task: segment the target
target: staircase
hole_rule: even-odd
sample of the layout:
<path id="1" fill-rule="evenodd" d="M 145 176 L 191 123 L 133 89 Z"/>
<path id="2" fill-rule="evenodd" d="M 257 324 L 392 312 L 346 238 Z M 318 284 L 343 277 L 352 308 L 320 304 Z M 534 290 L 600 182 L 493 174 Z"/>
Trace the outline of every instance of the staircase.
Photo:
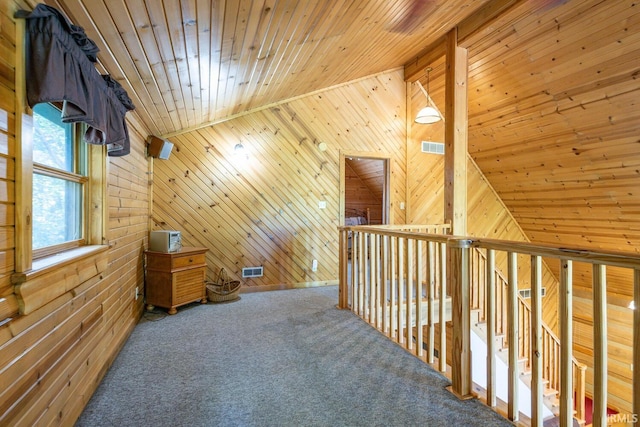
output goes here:
<path id="1" fill-rule="evenodd" d="M 517 292 L 518 256 L 530 257 L 532 290 L 542 289 L 542 258 L 553 257 L 562 261 L 563 273 L 559 279 L 561 289 L 571 289 L 571 263 L 575 261 L 592 263 L 596 272 L 612 261 L 606 253 L 595 261 L 578 250 L 569 252 L 566 248 L 543 248 L 526 243 L 476 240 L 434 233 L 426 225 L 424 230 L 387 229 L 382 227 L 353 226 L 340 228 L 340 288 L 338 308 L 347 308 L 414 355 L 435 367 L 451 378 L 451 391 L 461 398 L 470 398 L 474 395 L 471 362 L 485 361 L 487 383 L 486 391 L 475 390 L 479 395 L 486 394 L 486 403 L 514 421 L 526 418 L 526 405 L 520 403 L 519 395 L 531 409 L 531 423 L 540 426 L 553 420 L 557 412 L 563 424 L 584 420 L 585 374 L 586 367 L 572 357 L 571 345 L 561 347 L 557 335 L 542 321 L 540 294 L 531 296 L 535 311 Z M 560 291 L 560 306 L 564 314 L 558 317 L 561 335 L 571 343 L 571 298 L 563 298 Z M 516 286 L 508 287 L 508 281 L 495 267 L 496 252 L 507 257 L 509 276 Z M 505 397 L 498 395 L 498 383 L 515 392 Z M 601 384 L 607 379 L 600 363 L 600 375 L 595 375 L 595 381 Z M 602 348 L 604 334 L 593 334 Z M 498 369 L 506 369 L 507 376 L 498 376 Z M 473 350 L 470 346 L 470 338 L 478 345 Z M 353 247 L 349 250 L 347 243 L 351 236 Z M 532 348 L 536 348 L 536 356 L 532 358 Z"/>
<path id="2" fill-rule="evenodd" d="M 554 415 L 558 415 L 559 409 L 558 399 L 560 386 L 560 340 L 550 328 L 543 321 L 542 326 L 542 341 L 543 345 L 542 360 L 543 371 L 542 375 L 544 384 L 543 397 L 545 405 Z M 472 271 L 478 272 L 471 281 L 471 316 L 472 330 L 486 342 L 487 337 L 486 306 L 485 292 L 486 286 L 485 274 L 487 267 L 486 257 L 481 250 L 473 248 L 471 260 Z M 529 388 L 531 384 L 531 349 L 530 342 L 531 320 L 531 308 L 525 299 L 518 295 L 518 307 L 519 337 L 517 345 L 518 357 L 518 371 L 521 379 Z M 506 303 L 507 299 L 508 281 L 501 272 L 496 269 L 495 274 L 495 305 L 496 309 L 495 334 L 497 355 L 508 365 L 507 357 L 510 344 L 506 336 L 507 326 Z M 580 381 L 580 377 L 584 378 L 586 367 L 573 358 L 574 377 Z M 580 424 L 584 424 L 584 409 L 580 410 L 580 406 L 585 407 L 583 403 L 574 411 L 574 415 Z M 584 403 L 584 391 L 580 400 Z"/>

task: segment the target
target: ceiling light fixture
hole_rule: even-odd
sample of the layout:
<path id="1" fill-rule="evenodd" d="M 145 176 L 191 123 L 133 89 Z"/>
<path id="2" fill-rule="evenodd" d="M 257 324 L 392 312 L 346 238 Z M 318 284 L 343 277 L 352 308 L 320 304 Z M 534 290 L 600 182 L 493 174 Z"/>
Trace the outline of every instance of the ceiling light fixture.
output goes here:
<path id="1" fill-rule="evenodd" d="M 426 70 L 427 76 L 427 88 L 426 92 L 419 80 L 417 82 L 422 91 L 427 99 L 427 106 L 421 109 L 418 113 L 415 119 L 415 122 L 421 124 L 429 124 L 434 123 L 441 120 L 441 116 L 439 112 L 435 107 L 431 106 L 431 99 L 428 92 L 429 88 L 430 79 L 429 74 L 433 69 L 429 66 Z"/>

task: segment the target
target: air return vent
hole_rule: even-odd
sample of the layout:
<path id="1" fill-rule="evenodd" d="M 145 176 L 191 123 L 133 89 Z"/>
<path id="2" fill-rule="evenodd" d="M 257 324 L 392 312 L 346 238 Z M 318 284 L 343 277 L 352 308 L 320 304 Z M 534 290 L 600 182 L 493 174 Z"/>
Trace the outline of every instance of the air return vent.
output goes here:
<path id="1" fill-rule="evenodd" d="M 262 277 L 263 275 L 263 266 L 258 266 L 256 267 L 244 267 L 242 270 L 242 277 L 245 278 L 249 278 Z"/>
<path id="2" fill-rule="evenodd" d="M 436 142 L 434 142 L 422 141 L 422 145 L 421 150 L 422 152 L 435 154 L 444 155 L 444 143 Z"/>
<path id="3" fill-rule="evenodd" d="M 521 289 L 518 291 L 521 297 L 525 299 L 530 299 L 531 295 L 531 289 Z M 546 294 L 546 288 L 544 287 L 542 287 L 541 291 L 541 295 L 543 298 Z"/>

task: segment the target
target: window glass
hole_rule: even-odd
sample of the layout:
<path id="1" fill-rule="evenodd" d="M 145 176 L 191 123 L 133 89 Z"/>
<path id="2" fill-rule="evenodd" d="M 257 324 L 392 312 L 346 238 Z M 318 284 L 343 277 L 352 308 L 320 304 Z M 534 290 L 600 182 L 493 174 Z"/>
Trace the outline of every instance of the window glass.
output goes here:
<path id="1" fill-rule="evenodd" d="M 61 120 L 61 111 L 51 104 L 38 104 L 33 108 L 34 128 L 33 151 L 33 161 L 40 164 L 51 167 L 70 172 L 75 172 L 74 167 L 74 125 L 70 123 L 63 123 Z"/>
<path id="2" fill-rule="evenodd" d="M 85 185 L 88 181 L 86 174 L 86 148 L 84 143 L 79 140 L 79 124 L 62 123 L 60 110 L 51 104 L 37 104 L 34 109 L 33 165 L 32 246 L 35 257 L 47 255 L 58 248 L 67 248 L 69 244 L 80 245 L 86 237 L 84 230 L 84 203 Z"/>
<path id="3" fill-rule="evenodd" d="M 32 207 L 33 229 L 32 245 L 34 250 L 67 242 L 82 239 L 82 184 L 62 179 L 34 173 L 33 180 L 33 203 Z"/>

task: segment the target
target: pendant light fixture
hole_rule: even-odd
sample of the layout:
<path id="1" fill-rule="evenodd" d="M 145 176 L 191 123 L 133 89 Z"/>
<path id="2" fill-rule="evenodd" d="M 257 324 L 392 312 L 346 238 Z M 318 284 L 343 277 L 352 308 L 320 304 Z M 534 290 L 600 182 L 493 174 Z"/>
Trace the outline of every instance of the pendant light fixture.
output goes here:
<path id="1" fill-rule="evenodd" d="M 441 116 L 437 109 L 431 105 L 431 99 L 429 95 L 429 84 L 430 80 L 429 73 L 433 70 L 430 66 L 426 69 L 427 75 L 427 88 L 426 92 L 419 80 L 417 82 L 422 91 L 427 99 L 427 106 L 421 109 L 418 113 L 415 119 L 415 122 L 421 124 L 429 124 L 434 123 L 441 120 Z"/>

